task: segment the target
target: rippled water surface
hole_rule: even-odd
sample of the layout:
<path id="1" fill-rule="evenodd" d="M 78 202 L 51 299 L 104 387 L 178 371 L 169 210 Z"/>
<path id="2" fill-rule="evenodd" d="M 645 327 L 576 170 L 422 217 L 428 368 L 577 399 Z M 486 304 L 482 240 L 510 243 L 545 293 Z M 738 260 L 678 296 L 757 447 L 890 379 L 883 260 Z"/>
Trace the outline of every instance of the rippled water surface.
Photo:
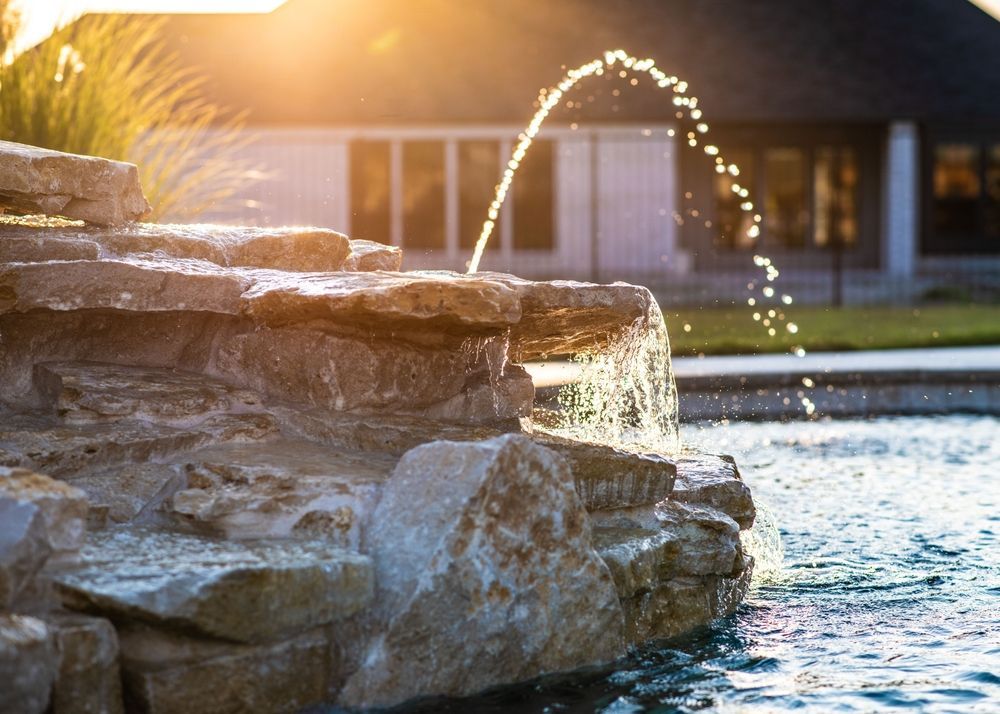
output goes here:
<path id="1" fill-rule="evenodd" d="M 437 700 L 405 708 L 410 712 L 680 712 L 713 710 L 727 712 L 816 711 L 855 712 L 896 709 L 935 712 L 1000 712 L 1000 419 L 985 417 L 953 416 L 822 422 L 737 424 L 685 429 L 685 441 L 712 451 L 734 453 L 757 499 L 768 505 L 775 515 L 785 551 L 783 568 L 757 580 L 745 603 L 734 616 L 683 639 L 651 646 L 612 668 L 545 679 L 466 700 Z"/>

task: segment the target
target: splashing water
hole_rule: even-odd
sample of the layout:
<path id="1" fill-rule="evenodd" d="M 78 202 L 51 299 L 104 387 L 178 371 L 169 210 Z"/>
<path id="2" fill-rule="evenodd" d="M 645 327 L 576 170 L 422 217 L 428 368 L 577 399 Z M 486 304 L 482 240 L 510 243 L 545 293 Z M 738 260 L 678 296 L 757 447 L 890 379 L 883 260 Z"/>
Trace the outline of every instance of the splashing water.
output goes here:
<path id="1" fill-rule="evenodd" d="M 744 551 L 754 558 L 753 586 L 757 586 L 776 582 L 780 580 L 784 565 L 784 548 L 776 517 L 772 510 L 755 494 L 754 499 L 756 510 L 756 516 L 753 527 L 748 531 L 741 533 L 741 540 Z"/>
<path id="2" fill-rule="evenodd" d="M 561 387 L 558 400 L 560 405 L 557 423 L 547 430 L 558 435 L 636 452 L 676 453 L 680 449 L 677 391 L 671 364 L 669 338 L 662 314 L 655 300 L 651 300 L 649 310 L 606 349 L 598 353 L 579 354 L 574 359 L 583 367 L 578 381 Z"/>
<path id="3" fill-rule="evenodd" d="M 622 73 L 628 70 L 647 75 L 653 80 L 658 89 L 670 89 L 675 95 L 671 103 L 677 108 L 676 117 L 682 119 L 686 110 L 688 118 L 696 123 L 694 129 L 686 133 L 687 143 L 692 148 L 699 146 L 699 138 L 708 134 L 709 126 L 703 119 L 702 111 L 698 107 L 698 97 L 687 95 L 688 83 L 665 73 L 650 58 L 640 59 L 619 49 L 604 52 L 602 56 L 567 72 L 556 86 L 542 89 L 538 98 L 539 107 L 525 130 L 520 134 L 494 195 L 468 267 L 468 274 L 477 272 L 487 244 L 492 234 L 518 168 L 549 114 L 560 102 L 566 93 L 584 79 L 602 75 L 619 63 L 623 68 Z M 715 172 L 733 177 L 731 190 L 741 198 L 740 209 L 749 219 L 745 235 L 755 243 L 760 236 L 762 217 L 755 209 L 748 189 L 734 180 L 741 174 L 737 164 L 726 161 L 717 146 L 706 143 L 703 148 L 705 155 L 715 160 Z M 747 286 L 751 291 L 762 285 L 760 291 L 764 298 L 774 298 L 775 292 L 771 285 L 781 274 L 771 259 L 761 255 L 754 255 L 754 264 L 765 272 L 763 281 L 753 281 Z M 775 337 L 778 329 L 769 321 L 764 326 L 770 336 Z M 798 332 L 798 326 L 789 321 L 784 327 L 791 335 Z M 791 351 L 798 356 L 804 356 L 806 350 L 796 345 Z M 783 295 L 780 300 L 787 305 L 791 303 L 791 296 Z M 757 304 L 758 299 L 752 296 L 748 301 L 751 306 Z M 785 321 L 784 314 L 776 321 Z"/>

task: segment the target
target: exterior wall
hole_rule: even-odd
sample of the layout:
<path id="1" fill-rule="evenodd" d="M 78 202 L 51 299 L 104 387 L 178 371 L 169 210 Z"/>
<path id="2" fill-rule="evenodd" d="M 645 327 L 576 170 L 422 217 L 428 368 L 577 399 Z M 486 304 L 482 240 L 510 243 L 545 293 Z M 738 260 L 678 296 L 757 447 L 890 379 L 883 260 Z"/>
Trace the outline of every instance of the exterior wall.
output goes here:
<path id="1" fill-rule="evenodd" d="M 285 225 L 292 224 L 315 225 L 340 229 L 348 224 L 350 203 L 348 154 L 346 144 L 333 138 L 327 129 L 253 131 L 253 140 L 241 153 L 254 168 L 260 180 L 252 182 L 232 201 L 204 215 L 204 221 L 248 225 Z"/>
<path id="2" fill-rule="evenodd" d="M 919 186 L 920 164 L 919 155 L 920 139 L 916 123 L 899 121 L 889 124 L 886 146 L 884 173 L 884 221 L 882 247 L 882 267 L 888 275 L 901 278 L 913 275 L 918 254 L 920 217 Z"/>
<path id="3" fill-rule="evenodd" d="M 618 127 L 575 130 L 565 127 L 546 127 L 540 137 L 554 140 L 554 202 L 555 248 L 551 251 L 514 251 L 511 212 L 516 209 L 508 196 L 497 232 L 491 238 L 500 249 L 486 253 L 481 269 L 509 271 L 523 276 L 613 280 L 656 271 L 688 269 L 690 261 L 678 249 L 678 230 L 673 218 L 676 209 L 677 165 L 670 127 Z M 399 209 L 401 189 L 400 148 L 405 140 L 442 140 L 445 147 L 446 187 L 445 192 L 446 250 L 404 252 L 406 269 L 464 269 L 471 253 L 458 247 L 456 143 L 460 138 L 500 140 L 502 161 L 507 162 L 520 127 L 413 127 L 367 129 L 293 129 L 257 130 L 244 155 L 263 173 L 265 179 L 250 187 L 235 201 L 204 215 L 204 220 L 222 223 L 274 225 L 314 224 L 350 233 L 350 140 L 364 138 L 393 141 L 393 220 L 391 242 L 400 243 L 403 234 Z"/>

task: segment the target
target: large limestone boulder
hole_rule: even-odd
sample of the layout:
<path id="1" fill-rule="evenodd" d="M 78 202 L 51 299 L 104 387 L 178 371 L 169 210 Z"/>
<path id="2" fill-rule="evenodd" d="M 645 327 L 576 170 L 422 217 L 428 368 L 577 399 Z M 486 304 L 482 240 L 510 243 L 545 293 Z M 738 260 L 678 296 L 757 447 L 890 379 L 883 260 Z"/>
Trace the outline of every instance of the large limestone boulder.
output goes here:
<path id="1" fill-rule="evenodd" d="M 33 617 L 0 613 L 0 714 L 41 714 L 47 710 L 50 699 L 50 691 L 57 672 L 57 656 L 50 633 L 44 622 Z"/>
<path id="2" fill-rule="evenodd" d="M 371 634 L 358 660 L 358 669 L 348 678 L 340 698 L 347 705 L 389 705 L 425 692 L 458 695 L 552 671 L 613 659 L 623 653 L 621 610 L 610 574 L 591 547 L 589 522 L 564 459 L 522 436 L 510 435 L 479 443 L 434 442 L 406 453 L 386 486 L 365 538 L 377 570 L 377 594 L 363 629 Z"/>
<path id="3" fill-rule="evenodd" d="M 94 157 L 66 153 L 0 140 L 0 207 L 23 213 L 37 213 L 62 216 L 102 225 L 115 225 L 137 220 L 148 214 L 151 209 L 141 189 L 137 167 L 133 164 Z"/>
<path id="4" fill-rule="evenodd" d="M 279 541 L 252 543 L 235 543 L 162 532 L 113 529 L 92 534 L 78 561 L 52 570 L 51 574 L 68 609 L 170 627 L 177 627 L 211 637 L 251 643 L 273 641 L 353 614 L 370 602 L 372 591 L 372 568 L 369 558 L 318 542 Z"/>

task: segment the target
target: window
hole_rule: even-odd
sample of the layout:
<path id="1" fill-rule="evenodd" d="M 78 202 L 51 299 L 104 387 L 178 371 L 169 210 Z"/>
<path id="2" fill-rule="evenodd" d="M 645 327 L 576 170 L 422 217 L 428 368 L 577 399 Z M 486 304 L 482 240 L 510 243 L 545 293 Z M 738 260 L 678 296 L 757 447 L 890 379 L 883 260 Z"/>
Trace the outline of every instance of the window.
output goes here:
<path id="1" fill-rule="evenodd" d="M 714 188 L 716 207 L 716 221 L 719 227 L 715 242 L 718 247 L 733 249 L 751 249 L 756 242 L 746 234 L 753 223 L 752 215 L 741 210 L 740 204 L 745 200 L 732 190 L 734 179 L 727 173 L 715 173 Z M 754 186 L 754 170 L 753 153 L 746 150 L 735 150 L 728 153 L 729 160 L 737 165 L 740 172 L 738 180 L 741 185 Z"/>
<path id="2" fill-rule="evenodd" d="M 352 227 L 352 236 L 390 244 L 390 147 L 388 141 L 353 141 L 350 146 L 350 188 Z"/>
<path id="3" fill-rule="evenodd" d="M 975 254 L 1000 252 L 1000 145 L 996 141 L 968 140 L 964 138 L 956 141 L 948 139 L 931 145 L 928 184 L 930 196 L 928 210 L 929 231 L 924 240 L 924 251 L 931 254 Z"/>
<path id="4" fill-rule="evenodd" d="M 458 148 L 459 177 L 458 181 L 459 203 L 459 248 L 467 251 L 473 249 L 479 237 L 500 176 L 500 145 L 498 141 L 478 140 L 459 141 Z M 499 226 L 496 226 L 486 249 L 493 250 L 499 246 Z"/>
<path id="5" fill-rule="evenodd" d="M 979 148 L 974 144 L 939 144 L 935 149 L 933 180 L 934 208 L 934 231 L 940 235 L 971 234 L 977 232 L 978 212 L 981 191 Z"/>
<path id="6" fill-rule="evenodd" d="M 986 234 L 993 238 L 1000 238 L 1000 144 L 994 144 L 990 149 L 987 162 L 986 173 L 986 197 L 987 201 L 986 222 Z"/>
<path id="7" fill-rule="evenodd" d="M 495 132 L 473 138 L 451 139 L 438 130 L 429 130 L 423 138 L 411 130 L 406 138 L 398 137 L 352 140 L 350 144 L 350 201 L 352 237 L 401 244 L 403 248 L 418 251 L 448 251 L 454 260 L 475 248 L 499 181 L 516 134 Z M 513 250 L 550 251 L 555 248 L 555 142 L 548 140 L 536 140 L 521 164 L 506 203 L 512 219 L 504 232 L 498 219 L 486 250 L 497 251 L 509 241 Z"/>
<path id="8" fill-rule="evenodd" d="M 851 147 L 820 147 L 816 152 L 814 162 L 814 242 L 819 247 L 839 246 L 843 247 L 856 245 L 858 238 L 858 190 L 859 172 L 856 152 Z"/>
<path id="9" fill-rule="evenodd" d="M 535 140 L 521 162 L 513 183 L 513 246 L 515 250 L 552 250 L 554 246 L 554 187 L 553 172 L 554 158 L 552 141 Z"/>
<path id="10" fill-rule="evenodd" d="M 764 210 L 765 240 L 772 245 L 801 249 L 805 244 L 809 218 L 806 183 L 806 164 L 803 150 L 796 148 L 771 148 L 764 151 L 764 195 L 756 200 L 763 202 Z"/>
<path id="11" fill-rule="evenodd" d="M 443 142 L 437 141 L 408 141 L 403 144 L 403 186 L 402 200 L 403 222 L 403 247 L 421 249 L 443 249 L 445 245 L 445 175 Z"/>
<path id="12" fill-rule="evenodd" d="M 799 251 L 858 246 L 860 230 L 860 193 L 861 171 L 858 149 L 848 144 L 810 144 L 803 141 L 792 147 L 762 143 L 755 146 L 724 146 L 725 159 L 739 168 L 738 176 L 720 169 L 713 176 L 715 203 L 716 247 L 728 250 L 752 250 L 758 247 Z M 742 210 L 740 205 L 749 199 L 762 217 L 760 239 L 748 237 L 753 215 Z M 736 184 L 750 192 L 749 198 L 743 198 L 732 190 Z"/>

